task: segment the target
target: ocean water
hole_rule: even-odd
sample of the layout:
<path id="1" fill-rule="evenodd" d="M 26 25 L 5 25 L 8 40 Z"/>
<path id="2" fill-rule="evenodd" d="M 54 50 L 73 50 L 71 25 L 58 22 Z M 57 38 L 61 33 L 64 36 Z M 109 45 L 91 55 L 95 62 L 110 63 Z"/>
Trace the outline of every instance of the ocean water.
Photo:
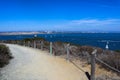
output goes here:
<path id="1" fill-rule="evenodd" d="M 36 36 L 44 38 L 49 41 L 55 42 L 56 41 L 69 42 L 73 44 L 83 45 L 87 45 L 99 47 L 105 49 L 105 47 L 108 40 L 109 44 L 109 49 L 112 50 L 120 50 L 120 33 L 61 33 L 57 34 L 39 34 Z M 9 36 L 7 35 L 5 36 L 0 36 L 0 40 L 21 40 L 25 38 L 32 38 L 35 36 L 33 35 L 9 35 Z"/>

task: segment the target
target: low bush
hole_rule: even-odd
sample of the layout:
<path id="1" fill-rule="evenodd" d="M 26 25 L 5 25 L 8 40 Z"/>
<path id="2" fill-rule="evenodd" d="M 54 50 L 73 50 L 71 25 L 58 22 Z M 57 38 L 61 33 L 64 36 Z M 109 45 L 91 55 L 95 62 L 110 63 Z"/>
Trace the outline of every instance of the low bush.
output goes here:
<path id="1" fill-rule="evenodd" d="M 12 59 L 12 56 L 10 52 L 9 48 L 4 45 L 0 44 L 0 67 L 2 67 L 9 63 L 9 60 Z"/>

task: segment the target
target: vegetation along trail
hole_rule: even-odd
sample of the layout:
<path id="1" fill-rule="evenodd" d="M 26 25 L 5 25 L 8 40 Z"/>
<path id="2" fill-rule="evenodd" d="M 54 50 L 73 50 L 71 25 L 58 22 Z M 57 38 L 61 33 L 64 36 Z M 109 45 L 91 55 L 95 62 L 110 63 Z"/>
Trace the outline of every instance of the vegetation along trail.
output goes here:
<path id="1" fill-rule="evenodd" d="M 9 64 L 2 69 L 1 71 L 0 80 L 87 80 L 87 79 L 84 73 L 78 69 L 71 63 L 66 61 L 66 60 L 59 57 L 51 56 L 53 55 L 47 54 L 49 53 L 45 51 L 41 51 L 37 49 L 30 48 L 17 45 L 7 44 L 8 48 L 9 47 L 12 54 L 14 58 L 10 61 L 10 64 Z"/>

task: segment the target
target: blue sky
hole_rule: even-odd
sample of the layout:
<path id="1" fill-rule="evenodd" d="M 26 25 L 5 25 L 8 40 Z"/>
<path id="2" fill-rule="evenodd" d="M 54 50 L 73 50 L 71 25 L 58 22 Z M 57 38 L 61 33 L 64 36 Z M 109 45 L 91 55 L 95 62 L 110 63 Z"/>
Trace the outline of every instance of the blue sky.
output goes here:
<path id="1" fill-rule="evenodd" d="M 1 26 L 0 32 L 5 31 L 39 31 L 43 30 L 52 31 L 50 30 L 59 31 L 119 31 L 120 33 L 120 0 L 0 0 L 0 28 Z"/>

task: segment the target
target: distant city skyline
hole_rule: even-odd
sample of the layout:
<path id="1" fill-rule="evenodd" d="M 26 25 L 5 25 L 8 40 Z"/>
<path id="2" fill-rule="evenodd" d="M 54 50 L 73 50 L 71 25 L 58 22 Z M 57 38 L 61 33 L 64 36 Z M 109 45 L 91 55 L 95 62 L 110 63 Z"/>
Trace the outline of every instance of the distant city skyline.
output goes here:
<path id="1" fill-rule="evenodd" d="M 1 0 L 0 3 L 0 28 L 1 26 L 0 32 L 9 31 L 86 31 L 105 32 L 112 32 L 110 31 L 116 32 L 120 32 L 120 0 Z"/>

